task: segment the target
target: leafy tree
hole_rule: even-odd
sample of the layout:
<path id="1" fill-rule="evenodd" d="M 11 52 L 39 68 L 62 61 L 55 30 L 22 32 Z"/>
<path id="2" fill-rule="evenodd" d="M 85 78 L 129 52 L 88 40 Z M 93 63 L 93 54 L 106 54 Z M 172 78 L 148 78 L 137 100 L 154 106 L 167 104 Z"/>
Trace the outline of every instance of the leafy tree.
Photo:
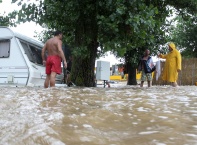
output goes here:
<path id="1" fill-rule="evenodd" d="M 173 1 L 167 0 L 159 1 L 161 0 L 109 0 L 105 1 L 95 0 L 46 0 L 42 1 L 40 0 L 38 6 L 34 3 L 30 4 L 22 4 L 22 9 L 18 12 L 14 11 L 11 15 L 12 17 L 17 16 L 17 22 L 33 21 L 48 28 L 50 30 L 61 29 L 64 33 L 64 42 L 73 48 L 73 54 L 74 58 L 72 70 L 72 79 L 77 85 L 90 87 L 94 85 L 94 70 L 95 60 L 98 55 L 110 50 L 112 50 L 117 56 L 124 57 L 124 55 L 128 67 L 129 77 L 128 85 L 136 85 L 135 74 L 135 70 L 139 56 L 141 55 L 145 48 L 155 49 L 160 43 L 165 41 L 166 17 L 170 15 L 171 11 L 170 6 L 173 6 L 179 10 L 184 15 L 187 11 L 192 12 L 196 10 L 196 4 L 195 0 L 177 0 Z M 191 1 L 195 6 L 190 6 Z M 20 4 L 22 0 L 18 0 Z M 14 3 L 17 0 L 13 0 Z"/>
<path id="2" fill-rule="evenodd" d="M 195 16 L 183 17 L 178 16 L 176 19 L 177 25 L 173 27 L 172 26 L 171 38 L 172 40 L 178 44 L 179 44 L 180 49 L 181 47 L 183 57 L 197 57 L 197 24 L 197 15 L 193 15 Z"/>
<path id="3" fill-rule="evenodd" d="M 2 16 L 0 16 L 0 26 L 8 26 L 9 24 L 9 20 L 6 16 L 6 18 Z"/>
<path id="4" fill-rule="evenodd" d="M 14 15 L 7 15 L 9 16 L 4 17 L 6 16 L 0 16 L 0 26 L 16 26 L 15 21 L 11 19 L 14 18 L 16 18 L 12 16 Z M 11 17 L 12 17 L 13 18 L 11 18 Z"/>

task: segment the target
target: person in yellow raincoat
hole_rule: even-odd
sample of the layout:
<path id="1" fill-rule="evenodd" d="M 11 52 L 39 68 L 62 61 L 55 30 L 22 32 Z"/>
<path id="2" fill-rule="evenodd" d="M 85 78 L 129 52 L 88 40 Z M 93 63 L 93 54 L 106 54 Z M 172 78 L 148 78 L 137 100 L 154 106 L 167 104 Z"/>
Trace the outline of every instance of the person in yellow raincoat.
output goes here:
<path id="1" fill-rule="evenodd" d="M 165 59 L 166 59 L 166 60 L 163 72 L 162 78 L 165 82 L 166 81 L 170 82 L 172 86 L 176 87 L 177 86 L 178 72 L 182 71 L 181 70 L 181 56 L 180 52 L 176 49 L 176 47 L 174 43 L 171 42 L 167 45 L 169 46 L 169 50 L 170 52 L 168 54 L 164 55 L 160 54 L 159 57 Z"/>

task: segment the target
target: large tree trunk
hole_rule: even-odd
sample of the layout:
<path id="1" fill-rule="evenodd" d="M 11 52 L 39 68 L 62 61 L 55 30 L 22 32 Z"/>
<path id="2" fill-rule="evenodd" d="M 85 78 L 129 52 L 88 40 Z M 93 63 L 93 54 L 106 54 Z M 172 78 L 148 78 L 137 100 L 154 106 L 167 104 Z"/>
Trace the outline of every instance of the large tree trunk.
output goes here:
<path id="1" fill-rule="evenodd" d="M 136 52 L 131 50 L 129 52 L 128 50 L 125 56 L 126 67 L 126 71 L 128 74 L 128 78 L 127 85 L 137 85 L 136 74 L 136 64 L 134 63 L 132 63 L 132 58 L 134 57 L 133 54 L 134 56 Z"/>
<path id="2" fill-rule="evenodd" d="M 87 11 L 84 11 L 84 7 L 87 7 L 87 3 L 81 0 L 77 2 L 79 2 L 80 9 L 80 13 L 77 24 L 76 23 L 75 40 L 75 45 L 78 47 L 75 49 L 81 49 L 81 56 L 78 55 L 74 56 L 73 64 L 72 65 L 71 78 L 74 83 L 78 86 L 93 87 L 95 86 L 95 73 L 94 75 L 95 62 L 97 54 L 98 42 L 97 43 L 98 36 L 97 12 L 98 13 L 97 5 L 96 1 L 89 1 L 88 6 L 92 8 Z"/>
<path id="3" fill-rule="evenodd" d="M 137 85 L 136 74 L 136 68 L 131 66 L 133 65 L 129 63 L 130 68 L 129 66 L 128 71 L 128 78 L 127 85 Z"/>
<path id="4" fill-rule="evenodd" d="M 97 52 L 97 44 L 93 43 L 91 45 L 90 43 L 88 50 L 89 48 L 89 56 L 85 57 L 74 57 L 73 64 L 72 63 L 72 68 L 71 81 L 73 81 L 77 86 L 94 87 L 95 85 L 95 77 L 94 73 L 95 63 Z"/>
<path id="5" fill-rule="evenodd" d="M 76 23 L 75 39 L 75 43 L 77 47 L 76 51 L 80 50 L 81 56 L 77 55 L 73 57 L 73 61 L 71 75 L 71 81 L 73 81 L 77 86 L 94 87 L 95 85 L 95 73 L 94 75 L 95 62 L 97 54 L 98 42 L 97 43 L 98 36 L 97 12 L 98 13 L 97 5 L 96 1 L 91 1 L 87 4 L 86 1 L 78 1 L 80 8 L 80 13 L 77 24 Z M 84 11 L 84 7 L 87 7 L 87 5 L 92 8 L 91 9 Z"/>

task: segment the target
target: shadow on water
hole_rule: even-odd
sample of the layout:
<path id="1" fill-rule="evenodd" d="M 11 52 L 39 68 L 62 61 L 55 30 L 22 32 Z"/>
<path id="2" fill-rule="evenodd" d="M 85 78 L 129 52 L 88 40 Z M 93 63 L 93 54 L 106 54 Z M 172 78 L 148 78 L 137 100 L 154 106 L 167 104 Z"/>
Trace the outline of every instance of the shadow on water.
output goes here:
<path id="1" fill-rule="evenodd" d="M 197 88 L 193 86 L 187 86 L 175 88 L 167 86 L 161 86 L 149 88 L 144 88 L 125 86 L 126 87 L 108 88 L 56 88 L 48 89 L 23 87 L 25 88 L 17 88 L 5 87 L 0 89 L 0 110 L 0 144 L 5 145 L 66 145 L 114 145 L 162 145 L 187 144 L 192 145 L 197 144 Z"/>

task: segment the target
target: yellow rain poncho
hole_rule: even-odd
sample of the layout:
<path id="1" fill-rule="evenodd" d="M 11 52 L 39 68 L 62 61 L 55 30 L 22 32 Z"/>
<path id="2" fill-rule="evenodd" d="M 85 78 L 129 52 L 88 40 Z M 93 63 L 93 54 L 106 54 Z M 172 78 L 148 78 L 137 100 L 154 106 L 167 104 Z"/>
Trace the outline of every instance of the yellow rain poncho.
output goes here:
<path id="1" fill-rule="evenodd" d="M 160 58 L 166 59 L 166 60 L 163 72 L 162 79 L 165 81 L 172 82 L 176 82 L 178 78 L 178 70 L 181 70 L 181 56 L 180 52 L 176 49 L 176 47 L 174 43 L 170 43 L 167 45 L 172 48 L 172 52 L 171 50 L 168 54 L 164 55 L 160 55 Z"/>

